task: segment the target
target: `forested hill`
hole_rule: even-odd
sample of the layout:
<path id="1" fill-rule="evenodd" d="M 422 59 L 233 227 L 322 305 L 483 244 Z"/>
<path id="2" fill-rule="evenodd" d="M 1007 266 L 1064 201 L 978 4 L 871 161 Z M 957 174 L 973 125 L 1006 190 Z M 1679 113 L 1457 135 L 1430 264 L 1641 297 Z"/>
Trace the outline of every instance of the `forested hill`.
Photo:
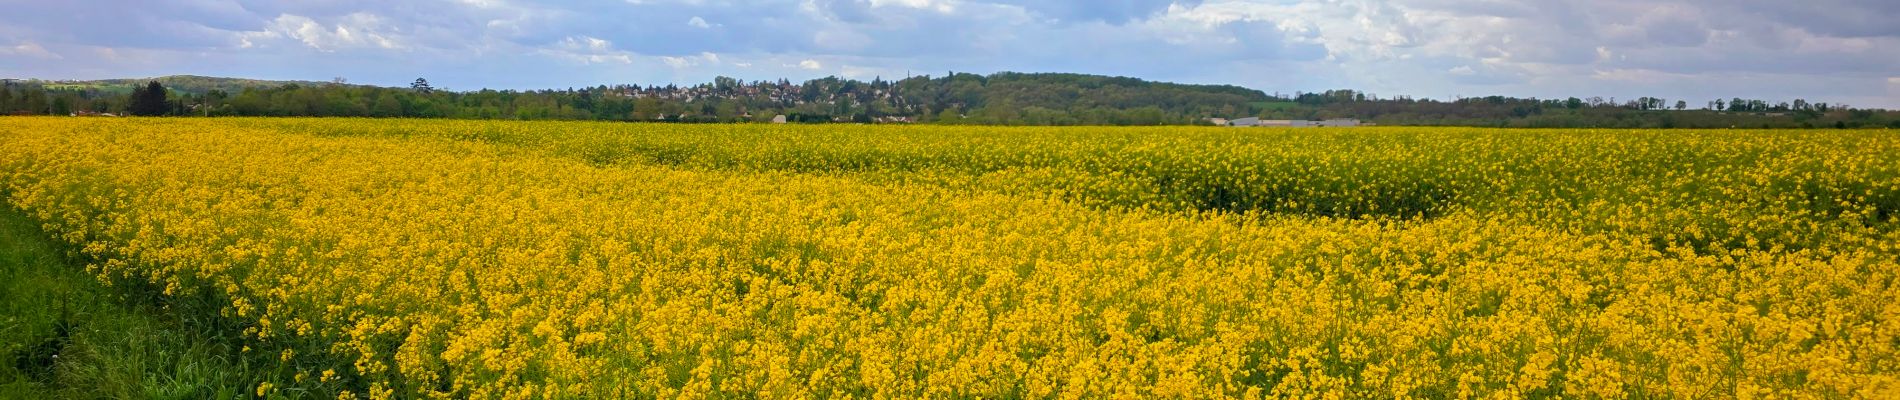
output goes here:
<path id="1" fill-rule="evenodd" d="M 837 122 L 1040 125 L 1203 125 L 1211 118 L 1319 119 L 1355 118 L 1386 125 L 1440 125 L 1530 127 L 1725 128 L 1900 127 L 1900 113 L 1803 100 L 1775 101 L 1742 98 L 1694 100 L 1641 97 L 1623 100 L 1596 98 L 1537 99 L 1494 96 L 1443 100 L 1377 96 L 1347 89 L 1279 96 L 1232 85 L 1191 85 L 1082 74 L 1005 72 L 988 75 L 962 73 L 864 81 L 831 77 L 796 83 L 787 80 L 750 82 L 724 77 L 693 86 L 625 84 L 551 90 L 451 90 L 437 88 L 420 78 L 407 87 L 352 86 L 343 82 L 276 81 L 190 76 L 74 82 L 8 80 L 0 91 L 0 114 L 124 113 L 133 110 L 164 115 L 211 116 L 329 116 L 697 122 L 763 122 L 782 114 L 795 123 Z M 134 104 L 133 86 L 163 85 L 164 101 L 147 97 Z"/>
<path id="2" fill-rule="evenodd" d="M 176 93 L 200 95 L 214 91 L 234 93 L 250 88 L 271 88 L 292 85 L 324 85 L 336 82 L 259 80 L 255 79 L 215 77 L 188 75 L 172 75 L 153 78 L 137 78 L 72 81 L 28 81 L 20 83 L 32 83 L 55 89 L 76 91 L 91 90 L 122 95 L 130 93 L 135 86 L 140 86 L 155 81 Z"/>
<path id="3" fill-rule="evenodd" d="M 436 88 L 420 78 L 408 87 L 395 88 L 348 85 L 337 82 L 291 82 L 176 76 L 153 79 L 168 89 L 171 115 L 339 116 L 526 119 L 582 119 L 693 122 L 762 121 L 782 114 L 797 122 L 925 122 L 1044 125 L 1073 124 L 1151 125 L 1195 123 L 1211 116 L 1247 113 L 1271 98 L 1260 91 L 1229 85 L 1194 85 L 1154 82 L 1133 78 L 1070 74 L 999 73 L 987 76 L 953 72 L 945 76 L 863 81 L 831 77 L 796 83 L 787 80 L 747 82 L 725 77 L 693 86 L 625 84 L 535 91 L 490 90 L 458 91 Z M 0 108 L 15 113 L 125 112 L 129 108 L 132 79 L 78 82 L 14 81 L 8 85 L 11 103 L 0 103 Z"/>

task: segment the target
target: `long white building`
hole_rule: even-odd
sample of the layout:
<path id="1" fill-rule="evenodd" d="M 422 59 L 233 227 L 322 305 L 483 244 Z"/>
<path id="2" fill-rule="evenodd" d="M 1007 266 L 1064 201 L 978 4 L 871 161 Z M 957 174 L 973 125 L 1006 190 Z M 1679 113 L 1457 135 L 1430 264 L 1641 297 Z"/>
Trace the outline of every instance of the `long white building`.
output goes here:
<path id="1" fill-rule="evenodd" d="M 1228 121 L 1224 126 L 1239 127 L 1351 127 L 1367 125 L 1356 119 L 1299 120 L 1261 120 L 1257 118 L 1250 117 Z"/>

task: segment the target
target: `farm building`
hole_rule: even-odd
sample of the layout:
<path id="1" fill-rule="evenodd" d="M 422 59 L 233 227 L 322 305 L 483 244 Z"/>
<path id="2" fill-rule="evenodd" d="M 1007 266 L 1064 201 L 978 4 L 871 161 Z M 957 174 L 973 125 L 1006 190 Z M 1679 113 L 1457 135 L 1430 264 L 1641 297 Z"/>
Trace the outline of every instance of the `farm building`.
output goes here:
<path id="1" fill-rule="evenodd" d="M 1260 120 L 1256 118 L 1244 118 L 1231 121 L 1227 126 L 1240 127 L 1313 127 L 1349 127 L 1366 125 L 1356 119 L 1332 119 L 1316 121 L 1310 120 Z"/>

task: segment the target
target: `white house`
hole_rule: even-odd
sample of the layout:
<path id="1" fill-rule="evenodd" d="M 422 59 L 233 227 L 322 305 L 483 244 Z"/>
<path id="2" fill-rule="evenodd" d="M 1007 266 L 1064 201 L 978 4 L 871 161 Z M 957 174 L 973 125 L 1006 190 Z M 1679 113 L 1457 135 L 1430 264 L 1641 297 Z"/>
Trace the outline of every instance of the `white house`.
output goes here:
<path id="1" fill-rule="evenodd" d="M 1261 122 L 1261 126 L 1272 127 L 1310 127 L 1315 126 L 1313 121 L 1299 120 L 1266 120 Z"/>
<path id="2" fill-rule="evenodd" d="M 1330 119 L 1321 121 L 1303 120 L 1258 120 L 1256 118 L 1254 123 L 1247 125 L 1242 125 L 1238 123 L 1231 125 L 1234 126 L 1288 127 L 1297 128 L 1318 127 L 1349 127 L 1366 125 L 1355 119 Z"/>
<path id="3" fill-rule="evenodd" d="M 1263 120 L 1253 117 L 1228 120 L 1224 120 L 1217 118 L 1212 118 L 1208 120 L 1218 126 L 1243 127 L 1289 127 L 1296 128 L 1319 127 L 1345 127 L 1370 126 L 1371 124 L 1362 122 L 1356 119 L 1299 120 Z"/>

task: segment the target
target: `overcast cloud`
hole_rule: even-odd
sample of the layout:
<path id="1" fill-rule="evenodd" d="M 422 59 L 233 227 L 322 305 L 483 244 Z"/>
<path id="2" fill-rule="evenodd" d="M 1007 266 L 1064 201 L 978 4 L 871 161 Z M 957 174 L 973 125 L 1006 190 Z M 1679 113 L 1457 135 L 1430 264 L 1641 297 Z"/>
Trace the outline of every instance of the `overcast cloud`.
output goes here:
<path id="1" fill-rule="evenodd" d="M 344 77 L 358 83 L 400 85 L 421 76 L 447 88 L 559 88 L 621 83 L 699 83 L 721 74 L 751 80 L 837 76 L 865 79 L 960 72 L 1078 72 L 1196 83 L 1229 83 L 1280 93 L 1350 87 L 1378 94 L 1441 98 L 1482 95 L 1612 97 L 1658 96 L 1699 105 L 1716 97 L 1796 98 L 1900 109 L 1900 19 L 1900 0 L 1557 1 L 1515 0 L 1275 1 L 1203 0 L 609 0 L 587 1 L 451 0 L 417 1 L 345 0 L 295 2 L 252 0 L 91 1 L 0 0 L 0 76 L 57 79 L 85 79 L 183 74 L 314 80 Z"/>

